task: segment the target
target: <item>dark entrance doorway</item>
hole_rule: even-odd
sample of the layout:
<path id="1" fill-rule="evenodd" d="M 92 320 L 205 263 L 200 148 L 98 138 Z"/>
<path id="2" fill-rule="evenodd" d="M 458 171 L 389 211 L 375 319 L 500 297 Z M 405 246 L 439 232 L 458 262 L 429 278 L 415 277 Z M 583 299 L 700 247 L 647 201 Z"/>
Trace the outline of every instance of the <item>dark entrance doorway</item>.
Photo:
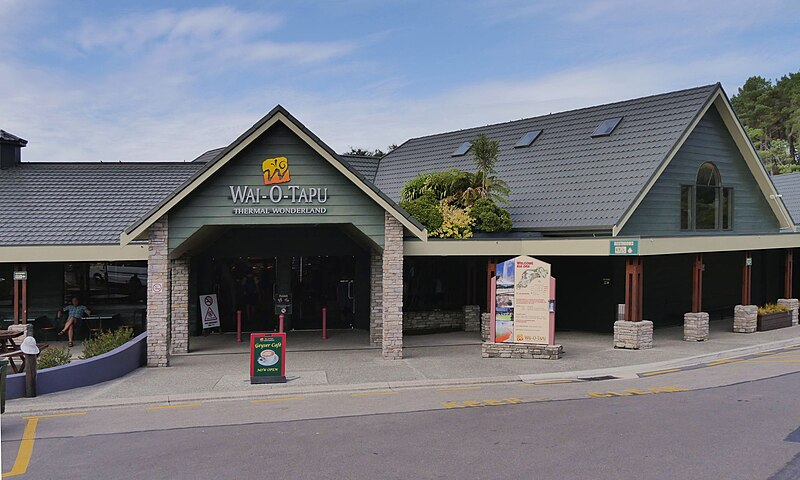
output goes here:
<path id="1" fill-rule="evenodd" d="M 236 332 L 236 314 L 240 309 L 242 317 L 242 327 L 244 331 L 268 331 L 277 330 L 277 317 L 274 306 L 274 294 L 292 294 L 292 314 L 286 316 L 285 327 L 289 330 L 322 329 L 322 309 L 326 308 L 328 329 L 353 328 L 355 324 L 357 295 L 356 272 L 356 256 L 295 256 L 282 257 L 211 258 L 201 275 L 200 284 L 205 284 L 210 291 L 218 295 L 222 332 Z"/>

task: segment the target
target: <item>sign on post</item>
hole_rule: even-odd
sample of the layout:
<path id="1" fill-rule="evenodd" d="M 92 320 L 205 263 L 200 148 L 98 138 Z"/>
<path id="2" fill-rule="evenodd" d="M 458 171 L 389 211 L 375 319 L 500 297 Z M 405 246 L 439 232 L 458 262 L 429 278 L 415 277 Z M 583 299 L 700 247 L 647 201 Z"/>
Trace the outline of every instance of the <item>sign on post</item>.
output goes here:
<path id="1" fill-rule="evenodd" d="M 554 344 L 554 291 L 550 264 L 528 256 L 520 256 L 497 265 L 495 296 L 495 343 L 517 343 Z"/>
<path id="2" fill-rule="evenodd" d="M 14 271 L 13 274 L 13 280 L 18 281 L 23 281 L 28 279 L 27 271 Z"/>
<path id="3" fill-rule="evenodd" d="M 274 294 L 275 315 L 286 314 L 292 314 L 292 303 L 291 294 Z"/>
<path id="4" fill-rule="evenodd" d="M 250 347 L 250 376 L 251 384 L 274 383 L 286 383 L 285 368 L 285 349 L 286 333 L 260 333 L 258 334 L 251 334 Z"/>
<path id="5" fill-rule="evenodd" d="M 200 306 L 202 317 L 202 324 L 204 329 L 220 327 L 220 323 L 219 312 L 216 294 L 207 294 L 203 295 L 200 295 Z"/>

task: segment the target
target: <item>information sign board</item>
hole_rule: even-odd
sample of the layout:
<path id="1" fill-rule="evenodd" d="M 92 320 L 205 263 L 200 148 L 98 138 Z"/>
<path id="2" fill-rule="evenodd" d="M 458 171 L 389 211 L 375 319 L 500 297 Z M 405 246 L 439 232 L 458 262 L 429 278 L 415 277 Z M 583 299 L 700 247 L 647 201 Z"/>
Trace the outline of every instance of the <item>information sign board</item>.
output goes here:
<path id="1" fill-rule="evenodd" d="M 200 295 L 200 307 L 203 329 L 220 327 L 219 309 L 216 294 L 206 294 L 204 295 Z"/>
<path id="2" fill-rule="evenodd" d="M 292 301 L 291 294 L 280 294 L 276 293 L 274 297 L 275 315 L 284 314 L 292 314 Z"/>
<path id="3" fill-rule="evenodd" d="M 635 256 L 639 254 L 638 247 L 638 240 L 610 240 L 610 255 L 615 256 Z"/>
<path id="4" fill-rule="evenodd" d="M 550 264 L 528 256 L 520 256 L 497 265 L 496 270 L 495 305 L 495 343 L 519 343 L 552 344 L 554 340 L 553 336 L 554 312 L 554 291 Z"/>
<path id="5" fill-rule="evenodd" d="M 285 353 L 286 333 L 256 333 L 251 335 L 250 340 L 250 376 L 251 384 L 272 383 L 286 383 L 285 368 Z"/>

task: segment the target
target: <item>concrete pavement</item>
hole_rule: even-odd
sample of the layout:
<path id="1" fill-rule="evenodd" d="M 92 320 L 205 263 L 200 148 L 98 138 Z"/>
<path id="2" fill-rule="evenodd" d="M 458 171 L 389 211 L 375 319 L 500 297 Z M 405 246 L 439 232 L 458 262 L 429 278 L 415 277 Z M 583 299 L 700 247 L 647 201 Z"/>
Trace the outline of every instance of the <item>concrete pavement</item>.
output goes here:
<path id="1" fill-rule="evenodd" d="M 642 372 L 743 355 L 766 349 L 800 344 L 800 326 L 752 334 L 735 334 L 730 331 L 730 321 L 717 321 L 711 323 L 711 339 L 706 342 L 683 342 L 681 327 L 656 330 L 654 349 L 640 352 L 613 349 L 610 335 L 559 331 L 557 341 L 565 346 L 565 358 L 557 361 L 480 358 L 480 341 L 476 334 L 458 333 L 411 336 L 405 338 L 405 358 L 400 361 L 383 361 L 379 349 L 369 347 L 366 333 L 357 331 L 333 331 L 328 341 L 319 340 L 317 332 L 290 332 L 288 341 L 287 368 L 288 383 L 284 385 L 249 385 L 247 345 L 236 343 L 232 335 L 192 338 L 192 354 L 173 356 L 170 368 L 141 369 L 117 380 L 89 387 L 28 399 L 11 400 L 6 407 L 8 412 L 41 412 L 102 406 L 162 403 L 293 394 L 375 390 L 394 388 L 520 382 L 599 375 L 630 377 Z"/>

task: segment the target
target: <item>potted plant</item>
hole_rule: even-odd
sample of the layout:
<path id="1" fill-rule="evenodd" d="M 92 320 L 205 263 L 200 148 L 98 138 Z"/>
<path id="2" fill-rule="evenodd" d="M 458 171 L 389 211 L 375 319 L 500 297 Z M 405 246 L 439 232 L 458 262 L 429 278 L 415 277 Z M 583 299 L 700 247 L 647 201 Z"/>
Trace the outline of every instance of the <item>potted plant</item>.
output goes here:
<path id="1" fill-rule="evenodd" d="M 786 306 L 773 303 L 768 303 L 763 306 L 758 308 L 757 321 L 757 331 L 765 331 L 792 326 L 792 322 L 791 313 Z"/>

